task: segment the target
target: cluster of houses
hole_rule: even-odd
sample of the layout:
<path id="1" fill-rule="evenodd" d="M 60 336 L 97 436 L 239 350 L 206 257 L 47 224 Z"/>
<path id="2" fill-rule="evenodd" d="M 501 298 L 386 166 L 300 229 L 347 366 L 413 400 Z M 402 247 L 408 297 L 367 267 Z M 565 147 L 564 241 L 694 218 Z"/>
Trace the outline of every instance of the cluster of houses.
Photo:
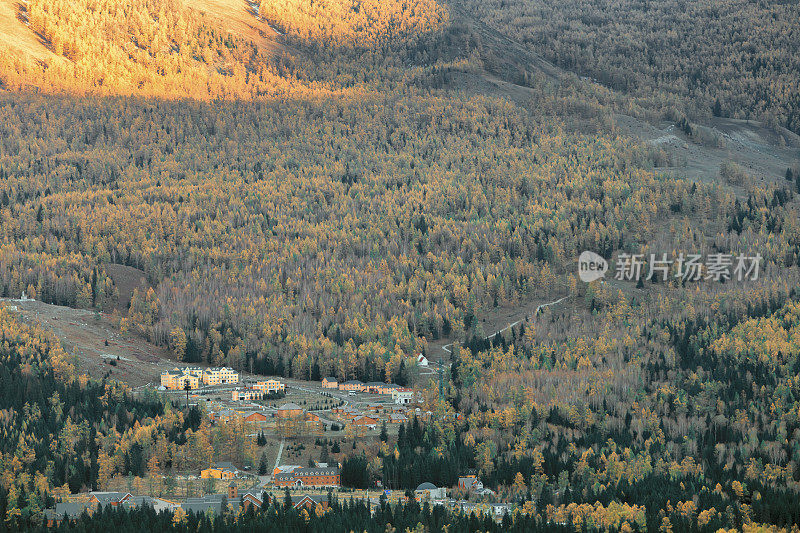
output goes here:
<path id="1" fill-rule="evenodd" d="M 45 522 L 48 527 L 58 527 L 62 521 L 78 519 L 84 512 L 90 515 L 105 506 L 118 506 L 130 509 L 148 506 L 159 512 L 163 510 L 220 515 L 229 512 L 235 513 L 246 511 L 251 507 L 258 509 L 268 503 L 267 493 L 257 484 L 241 490 L 238 485 L 244 480 L 235 480 L 240 473 L 233 464 L 221 462 L 203 470 L 200 477 L 230 480 L 225 493 L 186 498 L 182 503 L 148 496 L 137 496 L 124 492 L 102 492 L 96 491 L 73 497 L 69 501 L 56 503 L 55 507 L 44 511 Z M 286 465 L 275 468 L 272 478 L 275 486 L 296 489 L 337 489 L 342 485 L 339 466 L 325 463 L 316 463 L 313 467 Z M 466 512 L 478 512 L 491 515 L 499 519 L 505 514 L 513 511 L 513 505 L 506 503 L 490 503 L 448 499 L 446 489 L 425 481 L 415 489 L 414 496 L 417 501 L 428 501 L 434 505 L 441 505 Z M 329 496 L 291 492 L 292 506 L 296 509 L 305 509 L 309 511 L 324 512 L 330 505 Z M 459 477 L 458 488 L 471 494 L 480 495 L 494 495 L 493 491 L 486 489 L 473 473 Z"/>
<path id="2" fill-rule="evenodd" d="M 304 487 L 327 488 L 337 488 L 341 486 L 340 470 L 338 465 L 330 465 L 326 463 L 315 463 L 315 466 L 306 468 L 296 465 L 284 465 L 276 467 L 273 472 L 272 481 L 274 485 L 282 487 Z M 219 462 L 201 471 L 199 476 L 203 479 L 210 479 L 233 480 L 239 476 L 239 471 L 231 462 Z"/>
<path id="3" fill-rule="evenodd" d="M 313 412 L 308 411 L 294 403 L 290 402 L 282 405 L 273 411 L 268 408 L 261 410 L 245 410 L 245 411 L 229 409 L 210 411 L 208 416 L 215 422 L 228 423 L 232 421 L 239 420 L 251 423 L 264 423 L 271 419 L 300 421 L 305 422 L 322 424 L 319 416 Z"/>
<path id="4" fill-rule="evenodd" d="M 181 504 L 180 508 L 186 512 L 220 515 L 226 512 L 245 512 L 250 508 L 259 509 L 269 501 L 266 492 L 257 486 L 239 492 L 237 483 L 231 482 L 226 495 L 220 494 L 215 494 L 194 498 L 190 498 Z M 298 509 L 306 508 L 309 512 L 316 511 L 320 508 L 323 512 L 329 508 L 329 500 L 327 495 L 296 494 L 291 496 L 293 508 Z"/>
<path id="5" fill-rule="evenodd" d="M 196 389 L 202 385 L 204 386 L 237 383 L 239 382 L 239 373 L 232 369 L 227 367 L 204 368 L 198 367 L 193 367 L 177 368 L 162 372 L 160 378 L 160 384 L 167 389 L 175 390 Z"/>
<path id="6" fill-rule="evenodd" d="M 102 506 L 120 507 L 129 509 L 148 506 L 157 511 L 167 510 L 174 511 L 179 505 L 167 500 L 146 496 L 135 496 L 130 493 L 122 492 L 108 492 L 92 491 L 87 494 L 79 495 L 75 500 L 56 503 L 54 508 L 44 509 L 44 516 L 46 527 L 57 527 L 64 519 L 73 520 L 79 518 L 85 511 L 89 516 Z"/>
<path id="7" fill-rule="evenodd" d="M 232 391 L 232 401 L 248 401 L 264 399 L 265 396 L 285 392 L 285 384 L 275 379 L 270 379 L 266 380 L 258 381 L 251 387 L 247 387 L 238 389 Z"/>
<path id="8" fill-rule="evenodd" d="M 264 422 L 271 416 L 261 411 L 241 411 L 229 409 L 222 409 L 215 411 L 211 411 L 208 413 L 211 420 L 215 422 L 228 423 L 237 420 L 241 420 L 245 422 Z"/>
<path id="9" fill-rule="evenodd" d="M 84 513 L 91 515 L 101 507 L 109 506 L 129 508 L 151 507 L 158 512 L 164 510 L 175 512 L 179 509 L 187 513 L 212 514 L 219 516 L 227 512 L 244 512 L 251 508 L 260 509 L 267 501 L 267 496 L 263 489 L 256 486 L 240 491 L 236 482 L 230 482 L 226 494 L 212 494 L 200 497 L 188 498 L 182 503 L 146 496 L 135 496 L 129 493 L 117 492 L 91 492 L 83 496 L 79 496 L 77 500 L 56 503 L 54 508 L 44 510 L 45 523 L 47 527 L 57 527 L 65 520 L 76 520 Z M 294 509 L 304 508 L 309 511 L 328 510 L 329 500 L 327 495 L 296 494 L 291 496 Z"/>
<path id="10" fill-rule="evenodd" d="M 226 512 L 246 511 L 251 507 L 260 509 L 266 500 L 265 495 L 263 490 L 257 486 L 253 486 L 240 492 L 236 482 L 232 482 L 228 485 L 227 494 L 212 494 L 200 497 L 188 498 L 179 506 L 185 512 L 201 513 L 205 514 L 212 513 L 218 516 Z"/>
<path id="11" fill-rule="evenodd" d="M 269 407 L 262 410 L 241 410 L 225 409 L 209 412 L 209 417 L 215 422 L 226 423 L 236 420 L 252 423 L 265 423 L 270 420 L 300 422 L 320 425 L 319 430 L 324 423 L 339 422 L 344 426 L 363 427 L 367 429 L 375 429 L 383 422 L 389 425 L 407 423 L 414 415 L 424 421 L 431 414 L 406 405 L 401 405 L 390 403 L 372 402 L 357 408 L 351 404 L 335 407 L 330 411 L 331 417 L 323 421 L 317 413 L 309 411 L 294 403 L 289 402 L 282 405 L 273 411 Z"/>
<path id="12" fill-rule="evenodd" d="M 507 513 L 512 513 L 515 505 L 508 503 L 492 503 L 481 501 L 458 500 L 447 498 L 445 488 L 436 486 L 428 482 L 424 482 L 415 489 L 414 496 L 417 501 L 428 501 L 433 505 L 445 506 L 453 510 L 469 513 L 487 514 L 499 520 Z M 483 486 L 482 482 L 473 474 L 468 474 L 458 478 L 458 488 L 472 495 L 481 496 L 494 496 L 495 492 Z"/>
<path id="13" fill-rule="evenodd" d="M 466 474 L 458 478 L 458 488 L 471 494 L 480 495 L 495 495 L 494 491 L 484 487 L 481 481 L 473 474 Z M 427 500 L 442 500 L 446 498 L 446 489 L 442 487 L 437 487 L 431 483 L 426 482 L 419 485 L 415 490 L 415 496 L 418 501 Z"/>
<path id="14" fill-rule="evenodd" d="M 426 423 L 432 419 L 433 413 L 414 406 L 375 402 L 370 402 L 357 407 L 351 404 L 335 407 L 331 411 L 332 415 L 337 418 L 345 425 L 362 426 L 373 429 L 383 422 L 388 425 L 403 424 L 414 418 Z M 461 421 L 464 416 L 460 413 L 454 413 L 447 415 Z"/>
<path id="15" fill-rule="evenodd" d="M 376 402 L 366 404 L 362 410 L 350 405 L 332 408 L 332 413 L 342 421 L 345 425 L 350 424 L 357 427 L 363 426 L 369 429 L 375 429 L 380 422 L 385 422 L 388 424 L 400 424 L 408 422 L 410 416 L 412 416 L 411 410 L 407 407 L 402 405 L 381 403 Z"/>
<path id="16" fill-rule="evenodd" d="M 365 383 L 359 380 L 351 380 L 340 383 L 336 378 L 331 377 L 327 377 L 322 380 L 322 385 L 323 389 L 336 389 L 349 392 L 364 392 L 374 394 L 387 395 L 391 396 L 394 402 L 398 404 L 411 404 L 414 400 L 414 393 L 412 389 L 403 387 L 396 384 L 389 384 L 381 382 L 371 382 Z"/>

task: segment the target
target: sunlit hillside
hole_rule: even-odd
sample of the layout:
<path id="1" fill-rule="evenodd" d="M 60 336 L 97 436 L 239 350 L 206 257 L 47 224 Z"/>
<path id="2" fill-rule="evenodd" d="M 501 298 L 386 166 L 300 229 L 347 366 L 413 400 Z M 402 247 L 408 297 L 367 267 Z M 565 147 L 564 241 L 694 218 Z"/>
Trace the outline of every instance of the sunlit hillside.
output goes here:
<path id="1" fill-rule="evenodd" d="M 31 0 L 24 4 L 0 1 L 0 86 L 11 89 L 33 86 L 44 92 L 59 92 L 170 97 L 215 98 L 325 94 L 337 87 L 325 80 L 324 67 L 313 65 L 284 43 L 301 44 L 306 41 L 374 47 L 412 42 L 415 38 L 442 28 L 447 20 L 446 11 L 432 0 L 418 0 L 412 3 L 371 1 L 359 5 L 339 0 L 323 3 L 289 1 L 258 4 L 240 0 L 126 0 Z"/>
<path id="2" fill-rule="evenodd" d="M 20 5 L 9 0 L 0 0 L 0 47 L 4 52 L 0 57 L 10 54 L 19 56 L 24 55 L 44 61 L 49 61 L 56 57 L 36 34 L 27 27 L 27 13 Z"/>
<path id="3" fill-rule="evenodd" d="M 447 10 L 433 0 L 367 0 L 363 1 L 345 0 L 261 0 L 260 15 L 283 32 L 292 36 L 329 45 L 349 45 L 359 47 L 372 47 L 396 44 L 439 29 L 448 21 Z"/>
<path id="4" fill-rule="evenodd" d="M 0 42 L 0 83 L 10 89 L 33 85 L 43 92 L 58 92 L 207 98 L 216 97 L 244 97 L 297 93 L 310 89 L 288 73 L 278 73 L 272 58 L 277 47 L 262 37 L 272 30 L 241 5 L 230 2 L 231 12 L 220 15 L 219 5 L 209 5 L 211 14 L 206 14 L 196 2 L 190 6 L 175 0 L 126 0 L 115 2 L 105 0 L 31 1 L 26 4 L 12 4 L 3 0 L 1 13 L 3 33 L 8 39 Z M 252 26 L 246 26 L 243 21 L 252 20 Z"/>

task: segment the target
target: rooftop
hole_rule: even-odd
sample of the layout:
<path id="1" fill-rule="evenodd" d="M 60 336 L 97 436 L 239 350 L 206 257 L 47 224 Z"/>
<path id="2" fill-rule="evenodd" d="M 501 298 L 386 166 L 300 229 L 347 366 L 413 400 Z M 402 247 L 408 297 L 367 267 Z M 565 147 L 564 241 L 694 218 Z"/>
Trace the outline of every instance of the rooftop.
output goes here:
<path id="1" fill-rule="evenodd" d="M 208 468 L 212 468 L 217 469 L 224 471 L 232 471 L 236 472 L 238 469 L 230 462 L 218 462 L 212 466 Z"/>
<path id="2" fill-rule="evenodd" d="M 282 471 L 275 475 L 276 478 L 293 478 L 297 476 L 306 476 L 329 475 L 339 475 L 339 468 L 335 467 L 309 467 L 307 468 L 296 468 L 289 471 Z"/>
<path id="3" fill-rule="evenodd" d="M 56 504 L 55 509 L 45 509 L 45 515 L 49 518 L 63 518 L 65 515 L 69 518 L 75 518 L 79 516 L 87 509 L 93 505 L 87 502 L 60 502 Z"/>
<path id="4" fill-rule="evenodd" d="M 112 502 L 118 502 L 129 493 L 122 492 L 110 492 L 92 491 L 88 494 L 97 498 L 98 502 L 102 504 L 106 504 Z"/>
<path id="5" fill-rule="evenodd" d="M 305 494 L 301 496 L 292 496 L 292 501 L 294 505 L 297 505 L 306 499 L 310 499 L 316 503 L 328 502 L 328 498 L 327 495 L 317 495 Z"/>

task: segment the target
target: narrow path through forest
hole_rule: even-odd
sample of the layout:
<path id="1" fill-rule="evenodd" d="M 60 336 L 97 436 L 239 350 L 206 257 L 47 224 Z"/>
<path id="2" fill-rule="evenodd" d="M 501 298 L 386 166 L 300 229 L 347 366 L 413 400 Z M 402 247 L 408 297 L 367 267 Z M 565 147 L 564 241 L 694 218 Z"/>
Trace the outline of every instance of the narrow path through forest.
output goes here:
<path id="1" fill-rule="evenodd" d="M 273 472 L 277 469 L 280 464 L 280 459 L 281 461 L 282 454 L 284 447 L 285 442 L 285 438 L 282 438 L 280 444 L 276 458 L 275 465 L 273 469 Z"/>
<path id="2" fill-rule="evenodd" d="M 554 301 L 541 304 L 537 306 L 533 314 L 533 318 L 535 318 L 541 310 L 549 306 L 555 305 L 562 302 L 571 296 L 569 294 L 559 299 Z M 485 341 L 517 325 L 525 320 L 525 317 L 514 322 L 508 324 L 504 327 L 484 337 Z M 451 343 L 441 347 L 448 356 L 453 352 L 450 347 L 455 343 Z"/>

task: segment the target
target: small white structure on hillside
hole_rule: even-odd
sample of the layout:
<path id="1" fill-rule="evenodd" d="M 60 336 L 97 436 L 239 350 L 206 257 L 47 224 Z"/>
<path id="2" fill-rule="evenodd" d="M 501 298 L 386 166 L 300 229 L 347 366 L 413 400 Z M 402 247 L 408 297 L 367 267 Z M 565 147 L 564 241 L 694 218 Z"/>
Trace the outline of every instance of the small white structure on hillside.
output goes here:
<path id="1" fill-rule="evenodd" d="M 12 301 L 21 302 L 25 302 L 34 301 L 34 299 L 28 297 L 25 291 L 22 291 L 21 296 L 20 298 L 16 300 L 12 300 Z"/>
<path id="2" fill-rule="evenodd" d="M 428 367 L 429 363 L 428 359 L 422 354 L 418 354 L 416 362 L 418 366 Z"/>

